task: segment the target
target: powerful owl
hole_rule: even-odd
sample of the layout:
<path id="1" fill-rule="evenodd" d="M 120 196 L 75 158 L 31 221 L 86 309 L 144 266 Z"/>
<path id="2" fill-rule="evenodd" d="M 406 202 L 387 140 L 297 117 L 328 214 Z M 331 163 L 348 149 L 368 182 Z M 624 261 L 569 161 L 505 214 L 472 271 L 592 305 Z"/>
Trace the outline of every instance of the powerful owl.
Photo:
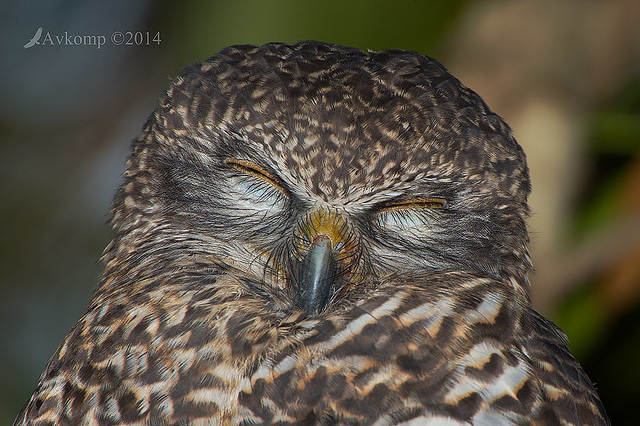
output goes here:
<path id="1" fill-rule="evenodd" d="M 400 50 L 372 52 L 317 42 L 229 47 L 202 63 L 191 65 L 175 78 L 133 145 L 124 182 L 116 194 L 112 212 L 115 236 L 103 255 L 104 275 L 86 312 L 57 349 L 16 423 L 249 424 L 608 424 L 608 420 L 592 383 L 568 350 L 563 333 L 531 308 L 527 274 L 531 271 L 526 224 L 530 186 L 525 156 L 505 122 L 437 62 L 421 54 Z"/>

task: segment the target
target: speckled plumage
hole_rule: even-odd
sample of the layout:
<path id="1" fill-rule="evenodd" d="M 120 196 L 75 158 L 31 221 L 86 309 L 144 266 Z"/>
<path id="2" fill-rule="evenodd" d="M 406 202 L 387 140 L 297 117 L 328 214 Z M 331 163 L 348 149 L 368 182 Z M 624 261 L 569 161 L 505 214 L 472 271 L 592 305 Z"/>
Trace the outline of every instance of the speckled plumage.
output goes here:
<path id="1" fill-rule="evenodd" d="M 54 354 L 16 424 L 79 423 L 256 424 L 260 423 L 393 424 L 413 421 L 420 424 L 608 424 L 606 415 L 592 384 L 568 350 L 562 332 L 530 308 L 526 220 L 529 180 L 525 157 L 506 124 L 476 94 L 457 82 L 438 62 L 417 53 L 398 50 L 371 52 L 314 42 L 229 47 L 205 62 L 188 67 L 175 79 L 134 144 L 124 181 L 115 198 L 113 212 L 114 239 L 104 253 L 105 272 L 87 311 Z M 308 283 L 319 276 L 327 279 L 308 293 Z"/>

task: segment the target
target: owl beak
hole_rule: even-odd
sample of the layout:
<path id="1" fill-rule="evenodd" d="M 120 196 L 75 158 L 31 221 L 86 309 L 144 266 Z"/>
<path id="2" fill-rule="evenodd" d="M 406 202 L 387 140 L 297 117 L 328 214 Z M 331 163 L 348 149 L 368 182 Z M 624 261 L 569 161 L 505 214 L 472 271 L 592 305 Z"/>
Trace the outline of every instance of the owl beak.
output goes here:
<path id="1" fill-rule="evenodd" d="M 314 238 L 310 247 L 300 263 L 300 267 L 298 285 L 298 302 L 309 314 L 316 315 L 322 311 L 330 300 L 334 290 L 337 272 L 337 262 L 332 247 L 332 242 L 329 236 L 322 234 L 318 234 Z"/>
<path id="2" fill-rule="evenodd" d="M 334 210 L 328 209 L 320 209 L 311 213 L 296 231 L 295 247 L 296 259 L 295 265 L 291 272 L 295 277 L 297 303 L 311 315 L 316 315 L 322 312 L 332 300 L 333 296 L 346 290 L 349 282 L 353 279 L 357 263 L 358 246 L 354 238 L 354 234 L 345 216 Z"/>

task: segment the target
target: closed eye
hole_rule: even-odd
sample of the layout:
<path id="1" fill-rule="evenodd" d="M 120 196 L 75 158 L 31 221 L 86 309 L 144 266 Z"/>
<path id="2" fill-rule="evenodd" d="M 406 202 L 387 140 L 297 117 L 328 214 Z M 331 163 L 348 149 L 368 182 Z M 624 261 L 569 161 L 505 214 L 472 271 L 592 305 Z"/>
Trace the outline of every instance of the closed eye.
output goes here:
<path id="1" fill-rule="evenodd" d="M 280 178 L 257 164 L 244 160 L 229 158 L 225 161 L 227 165 L 250 176 L 256 177 L 276 188 L 289 198 L 289 193 Z"/>
<path id="2" fill-rule="evenodd" d="M 392 201 L 385 204 L 377 211 L 380 212 L 385 212 L 410 209 L 418 210 L 427 209 L 439 209 L 445 207 L 445 199 L 434 197 L 426 197 L 424 198 L 419 198 L 396 201 Z"/>
<path id="3" fill-rule="evenodd" d="M 431 230 L 434 222 L 436 216 L 435 211 L 446 206 L 445 199 L 433 197 L 426 197 L 387 202 L 377 210 L 379 223 L 386 229 L 400 233 L 408 238 L 415 239 L 420 239 L 424 232 Z"/>

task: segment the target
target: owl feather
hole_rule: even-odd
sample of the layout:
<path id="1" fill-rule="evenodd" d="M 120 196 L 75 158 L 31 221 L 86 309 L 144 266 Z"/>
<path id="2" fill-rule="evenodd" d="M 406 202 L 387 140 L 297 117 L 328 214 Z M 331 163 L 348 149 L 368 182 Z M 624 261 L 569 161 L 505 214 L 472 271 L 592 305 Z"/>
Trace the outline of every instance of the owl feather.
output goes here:
<path id="1" fill-rule="evenodd" d="M 592 383 L 569 351 L 564 333 L 530 307 L 528 274 L 531 270 L 526 223 L 530 185 L 525 156 L 506 123 L 438 62 L 418 53 L 400 50 L 372 52 L 317 42 L 229 47 L 203 63 L 191 65 L 175 78 L 133 145 L 123 183 L 115 196 L 112 213 L 115 236 L 103 255 L 104 273 L 86 312 L 52 356 L 32 396 L 16 420 L 16 424 L 450 424 L 609 424 L 607 416 Z"/>

